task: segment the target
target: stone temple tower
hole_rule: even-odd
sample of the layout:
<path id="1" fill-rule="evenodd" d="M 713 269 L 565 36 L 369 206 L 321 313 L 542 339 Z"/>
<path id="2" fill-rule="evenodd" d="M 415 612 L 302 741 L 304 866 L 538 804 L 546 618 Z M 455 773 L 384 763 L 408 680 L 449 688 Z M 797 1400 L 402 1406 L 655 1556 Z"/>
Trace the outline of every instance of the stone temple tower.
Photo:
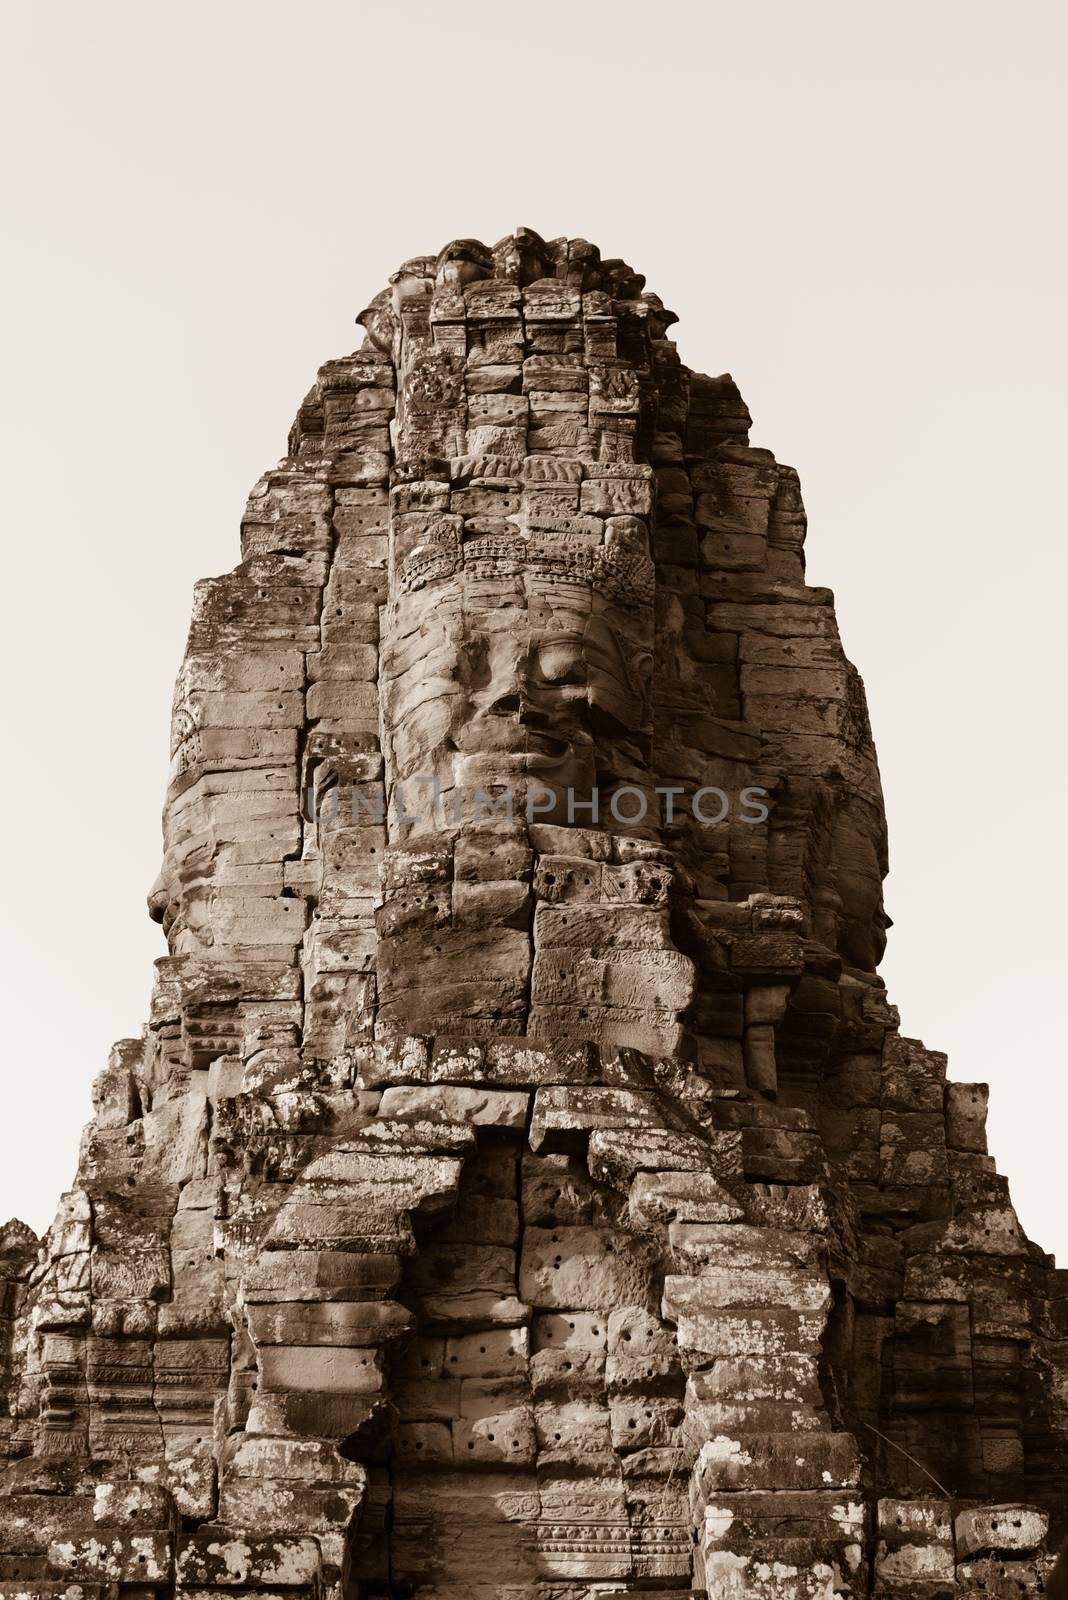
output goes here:
<path id="1" fill-rule="evenodd" d="M 947 1082 L 944 1058 L 903 1035 L 876 971 L 884 944 L 885 818 L 862 684 L 841 650 L 830 592 L 805 586 L 798 475 L 748 443 L 749 414 L 732 380 L 690 372 L 666 334 L 675 319 L 633 270 L 590 244 L 520 231 L 491 248 L 469 239 L 405 263 L 362 315 L 362 348 L 323 366 L 299 410 L 285 458 L 252 489 L 235 570 L 200 584 L 175 695 L 163 867 L 149 902 L 168 939 L 143 1036 L 119 1042 L 97 1083 L 74 1182 L 43 1241 L 15 1222 L 3 1230 L 2 1594 L 89 1600 L 371 1600 L 552 1600 L 994 1595 L 1041 1593 L 1068 1486 L 1068 1280 L 1022 1232 L 984 1141 L 984 1086 Z"/>

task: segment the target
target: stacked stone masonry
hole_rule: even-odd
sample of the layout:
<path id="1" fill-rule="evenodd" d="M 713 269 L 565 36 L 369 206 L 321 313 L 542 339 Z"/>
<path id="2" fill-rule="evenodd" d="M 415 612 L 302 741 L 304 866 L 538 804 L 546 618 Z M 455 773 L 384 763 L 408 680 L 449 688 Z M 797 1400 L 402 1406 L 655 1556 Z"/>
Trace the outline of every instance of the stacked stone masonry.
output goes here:
<path id="1" fill-rule="evenodd" d="M 748 443 L 749 414 L 732 380 L 689 371 L 666 334 L 674 318 L 623 261 L 523 230 L 490 249 L 468 240 L 406 263 L 364 313 L 362 348 L 322 367 L 296 418 L 287 455 L 251 492 L 235 571 L 200 584 L 175 698 L 164 864 L 149 905 L 168 937 L 143 1037 L 119 1042 L 97 1082 L 74 1183 L 43 1241 L 15 1222 L 2 1233 L 4 1448 L 0 1593 L 81 1600 L 372 1600 L 535 1600 L 1000 1596 L 1041 1593 L 1064 1525 L 1068 1454 L 1068 1278 L 1023 1234 L 984 1140 L 985 1087 L 946 1081 L 945 1058 L 902 1036 L 881 980 L 885 822 L 862 685 L 840 645 L 830 591 L 806 586 L 798 475 Z"/>

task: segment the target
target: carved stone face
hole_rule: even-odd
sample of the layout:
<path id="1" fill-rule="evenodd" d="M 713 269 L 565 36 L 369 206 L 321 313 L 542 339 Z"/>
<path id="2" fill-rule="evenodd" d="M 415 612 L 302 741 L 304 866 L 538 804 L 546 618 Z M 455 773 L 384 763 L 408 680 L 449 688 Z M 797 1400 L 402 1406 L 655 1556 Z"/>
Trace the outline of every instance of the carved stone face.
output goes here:
<path id="1" fill-rule="evenodd" d="M 381 686 L 388 778 L 404 786 L 404 805 L 411 814 L 427 815 L 416 791 L 431 796 L 434 781 L 443 797 L 459 791 L 468 818 L 477 790 L 491 796 L 509 789 L 518 813 L 533 785 L 546 792 L 537 798 L 538 814 L 546 820 L 567 822 L 568 793 L 581 800 L 594 788 L 603 755 L 616 738 L 631 740 L 648 722 L 648 689 L 652 658 L 648 618 L 637 619 L 586 585 L 548 583 L 521 573 L 493 578 L 462 575 L 399 598 L 391 604 L 384 636 Z"/>

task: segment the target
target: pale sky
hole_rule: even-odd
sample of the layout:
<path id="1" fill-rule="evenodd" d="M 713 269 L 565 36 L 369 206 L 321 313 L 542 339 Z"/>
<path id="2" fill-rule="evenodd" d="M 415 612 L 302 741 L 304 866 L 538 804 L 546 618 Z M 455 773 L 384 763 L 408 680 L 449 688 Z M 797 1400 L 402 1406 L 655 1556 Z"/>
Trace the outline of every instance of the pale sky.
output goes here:
<path id="1" fill-rule="evenodd" d="M 0 1207 L 43 1230 L 73 1173 L 92 1080 L 115 1038 L 139 1034 L 162 937 L 143 905 L 158 868 L 171 686 L 183 649 L 194 579 L 232 567 L 246 490 L 283 453 L 287 428 L 320 363 L 358 344 L 353 319 L 401 260 L 466 235 L 492 242 L 518 225 L 588 238 L 632 263 L 681 318 L 673 332 L 688 366 L 735 375 L 754 415 L 754 441 L 800 469 L 809 515 L 809 581 L 835 589 L 844 644 L 865 677 L 888 803 L 892 869 L 885 893 L 895 923 L 883 969 L 907 1033 L 949 1053 L 952 1077 L 992 1084 L 991 1143 L 1029 1233 L 1068 1264 L 1068 1215 L 1059 1195 L 1068 1097 L 1064 1040 L 1066 762 L 1063 745 L 1065 537 L 1059 462 L 1066 438 L 1064 8 L 1053 4 L 672 3 L 476 0 L 398 6 L 189 0 L 182 5 L 39 3 L 4 7 L 2 109 L 7 245 L 0 256 L 6 613 L 2 686 L 7 759 L 2 977 L 7 1050 Z"/>

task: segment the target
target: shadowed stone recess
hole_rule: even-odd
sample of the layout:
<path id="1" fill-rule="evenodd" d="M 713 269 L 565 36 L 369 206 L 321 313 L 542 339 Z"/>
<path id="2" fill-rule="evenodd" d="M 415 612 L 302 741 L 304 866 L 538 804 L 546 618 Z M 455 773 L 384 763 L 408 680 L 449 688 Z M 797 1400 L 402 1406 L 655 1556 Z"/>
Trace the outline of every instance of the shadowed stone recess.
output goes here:
<path id="1" fill-rule="evenodd" d="M 285 456 L 251 491 L 235 570 L 199 584 L 174 701 L 162 868 L 149 902 L 168 939 L 142 1037 L 120 1041 L 96 1082 L 74 1183 L 42 1241 L 14 1221 L 2 1231 L 0 1596 L 530 1600 L 1000 1596 L 1041 1593 L 1063 1525 L 1068 1466 L 1068 1282 L 1023 1234 L 985 1142 L 986 1086 L 947 1082 L 945 1058 L 903 1035 L 876 970 L 885 944 L 886 821 L 862 685 L 841 647 L 830 591 L 806 586 L 798 474 L 749 442 L 749 413 L 732 379 L 691 372 L 666 334 L 675 318 L 630 268 L 586 243 L 520 231 L 491 248 L 469 239 L 405 263 L 360 317 L 362 347 L 323 366 L 299 410 Z"/>

